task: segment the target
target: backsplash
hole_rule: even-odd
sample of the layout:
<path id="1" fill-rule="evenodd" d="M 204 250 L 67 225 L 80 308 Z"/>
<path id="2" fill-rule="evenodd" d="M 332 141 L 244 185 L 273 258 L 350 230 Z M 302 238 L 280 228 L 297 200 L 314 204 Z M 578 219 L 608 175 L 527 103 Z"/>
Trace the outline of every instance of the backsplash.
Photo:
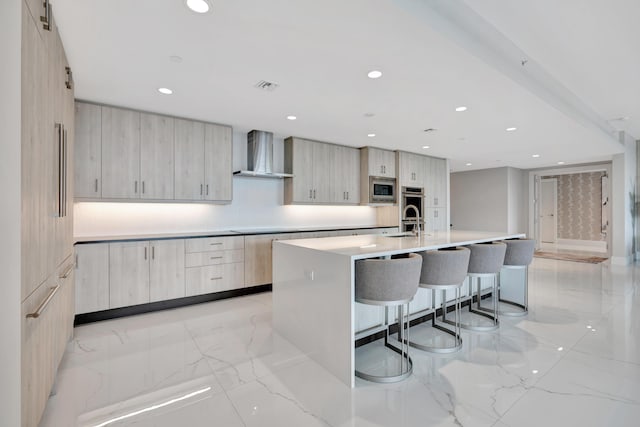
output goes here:
<path id="1" fill-rule="evenodd" d="M 587 172 L 574 174 L 547 176 L 543 178 L 556 178 L 558 185 L 558 238 L 563 239 L 598 241 L 607 240 L 601 232 L 601 178 L 604 172 Z"/>

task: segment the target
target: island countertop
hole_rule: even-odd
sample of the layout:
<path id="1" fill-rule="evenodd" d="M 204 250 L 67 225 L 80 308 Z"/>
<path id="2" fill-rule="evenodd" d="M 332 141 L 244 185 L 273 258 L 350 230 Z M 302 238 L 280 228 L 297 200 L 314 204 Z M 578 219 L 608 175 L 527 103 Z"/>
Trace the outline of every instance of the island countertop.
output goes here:
<path id="1" fill-rule="evenodd" d="M 520 238 L 526 235 L 522 233 L 492 232 L 488 231 L 472 231 L 453 230 L 449 231 L 441 231 L 429 234 L 424 233 L 419 236 L 401 233 L 397 235 L 367 235 L 331 237 L 316 239 L 303 239 L 279 242 L 279 243 L 327 252 L 335 254 L 349 256 L 353 259 L 361 259 L 438 249 L 513 238 Z"/>

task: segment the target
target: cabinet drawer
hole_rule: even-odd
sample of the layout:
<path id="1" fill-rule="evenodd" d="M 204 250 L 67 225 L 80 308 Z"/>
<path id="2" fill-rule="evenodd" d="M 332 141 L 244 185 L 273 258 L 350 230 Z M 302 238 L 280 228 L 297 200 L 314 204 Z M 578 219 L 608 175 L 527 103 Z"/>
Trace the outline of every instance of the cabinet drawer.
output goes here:
<path id="1" fill-rule="evenodd" d="M 186 268 L 186 296 L 191 296 L 240 288 L 244 286 L 244 263 L 232 263 L 230 264 L 223 264 L 210 266 Z"/>
<path id="2" fill-rule="evenodd" d="M 244 249 L 234 249 L 232 250 L 227 250 L 204 252 L 186 253 L 186 268 L 222 264 L 244 262 Z"/>
<path id="3" fill-rule="evenodd" d="M 197 238 L 187 239 L 186 244 L 186 253 L 203 252 L 224 250 L 237 249 L 244 249 L 244 236 L 233 236 L 231 237 L 221 237 Z"/>

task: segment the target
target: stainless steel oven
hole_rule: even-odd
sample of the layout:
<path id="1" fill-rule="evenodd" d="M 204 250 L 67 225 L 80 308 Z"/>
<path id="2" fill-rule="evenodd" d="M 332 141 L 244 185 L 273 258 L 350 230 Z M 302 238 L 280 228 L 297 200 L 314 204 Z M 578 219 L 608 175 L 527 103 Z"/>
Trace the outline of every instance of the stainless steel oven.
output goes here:
<path id="1" fill-rule="evenodd" d="M 396 178 L 390 178 L 371 176 L 369 178 L 369 203 L 382 203 L 395 204 L 397 199 L 396 188 Z"/>
<path id="2" fill-rule="evenodd" d="M 402 231 L 413 231 L 416 225 L 416 222 L 419 222 L 421 230 L 424 230 L 424 189 L 421 187 L 402 187 L 402 196 L 401 200 L 402 216 Z"/>

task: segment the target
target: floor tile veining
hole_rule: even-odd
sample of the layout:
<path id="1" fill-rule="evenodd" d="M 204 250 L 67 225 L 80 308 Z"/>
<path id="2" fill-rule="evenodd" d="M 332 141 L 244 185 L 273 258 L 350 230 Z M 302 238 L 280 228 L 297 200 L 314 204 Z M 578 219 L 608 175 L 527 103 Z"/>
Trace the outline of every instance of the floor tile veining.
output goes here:
<path id="1" fill-rule="evenodd" d="M 55 386 L 42 421 L 41 427 L 100 426 L 336 426 L 491 426 L 502 427 L 574 425 L 587 426 L 636 426 L 640 411 L 640 266 L 623 267 L 541 259 L 535 259 L 530 269 L 530 313 L 524 318 L 502 318 L 499 330 L 492 333 L 463 333 L 463 350 L 450 356 L 433 356 L 413 349 L 414 375 L 397 384 L 380 385 L 358 379 L 352 391 L 273 331 L 271 324 L 271 293 L 266 293 L 80 326 L 63 359 Z M 378 342 L 357 349 L 357 356 L 377 356 Z"/>

